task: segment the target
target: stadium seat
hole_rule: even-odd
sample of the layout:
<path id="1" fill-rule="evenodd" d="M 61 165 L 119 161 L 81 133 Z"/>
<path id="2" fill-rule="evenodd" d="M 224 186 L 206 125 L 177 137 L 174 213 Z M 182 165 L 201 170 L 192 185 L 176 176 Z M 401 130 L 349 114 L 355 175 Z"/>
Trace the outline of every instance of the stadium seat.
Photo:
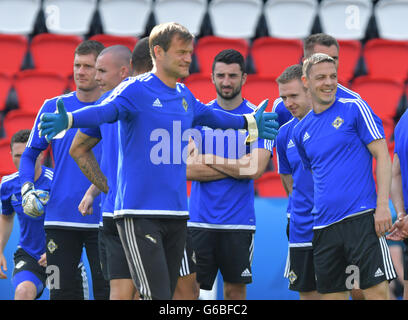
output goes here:
<path id="1" fill-rule="evenodd" d="M 20 110 L 10 110 L 6 115 L 4 119 L 3 125 L 6 136 L 6 138 L 10 138 L 18 131 L 23 129 L 27 129 L 31 130 L 34 124 L 36 117 L 37 113 L 31 112 L 27 112 Z"/>
<path id="2" fill-rule="evenodd" d="M 25 56 L 27 52 L 28 48 L 28 41 L 26 37 L 22 35 L 0 34 L 0 68 L 1 72 L 11 76 L 20 70 L 23 64 Z"/>
<path id="3" fill-rule="evenodd" d="M 0 33 L 9 34 L 13 34 L 28 35 L 33 31 L 35 22 L 37 18 L 39 12 L 41 8 L 41 0 L 0 0 Z"/>
<path id="4" fill-rule="evenodd" d="M 365 36 L 365 35 L 369 21 L 372 15 L 373 7 L 371 0 L 322 0 L 319 7 L 319 16 L 321 24 L 322 32 L 326 33 L 334 37 L 338 40 L 362 40 Z"/>
<path id="5" fill-rule="evenodd" d="M 99 10 L 102 26 L 105 34 L 119 35 L 124 36 L 140 36 L 145 33 L 145 28 L 152 9 L 152 0 L 100 0 L 99 5 Z"/>
<path id="6" fill-rule="evenodd" d="M 44 0 L 43 5 L 43 10 L 45 15 L 46 25 L 49 32 L 57 34 L 80 35 L 84 35 L 88 33 L 97 7 L 97 0 Z"/>
<path id="7" fill-rule="evenodd" d="M 265 99 L 268 98 L 269 100 L 268 106 L 266 110 L 270 112 L 272 110 L 273 102 L 279 95 L 278 86 L 274 78 L 268 77 L 264 77 L 252 74 L 248 74 L 246 82 L 242 88 L 243 97 L 253 104 L 257 105 Z"/>
<path id="8" fill-rule="evenodd" d="M 291 39 L 279 39 L 268 37 L 262 37 L 255 40 L 254 41 L 251 48 L 251 54 L 257 75 L 272 77 L 276 78 L 283 72 L 286 67 L 295 64 L 300 63 L 303 53 L 303 45 L 301 40 Z"/>
<path id="9" fill-rule="evenodd" d="M 128 47 L 132 52 L 138 40 L 138 38 L 137 37 L 129 36 L 117 36 L 105 34 L 98 34 L 88 38 L 91 40 L 99 41 L 100 42 L 106 47 L 108 47 L 114 45 L 123 45 L 127 47 Z"/>
<path id="10" fill-rule="evenodd" d="M 367 41 L 363 49 L 363 55 L 368 74 L 373 77 L 394 79 L 403 82 L 408 78 L 408 43 L 405 41 L 400 41 L 380 39 L 372 39 Z"/>
<path id="11" fill-rule="evenodd" d="M 305 38 L 310 35 L 314 22 L 316 18 L 318 5 L 317 0 L 267 0 L 263 9 L 266 22 L 268 29 L 269 35 L 276 38 L 297 39 Z"/>
<path id="12" fill-rule="evenodd" d="M 0 177 L 11 174 L 17 171 L 12 160 L 10 146 L 10 139 L 6 138 L 2 138 L 4 139 L 0 139 L 0 160 L 1 158 L 0 165 Z"/>
<path id="13" fill-rule="evenodd" d="M 230 38 L 241 38 L 248 39 L 255 36 L 257 26 L 263 10 L 263 0 L 212 0 L 208 6 L 208 11 L 214 35 L 219 37 Z"/>
<path id="14" fill-rule="evenodd" d="M 340 47 L 339 54 L 339 64 L 340 66 L 338 70 L 338 78 L 340 83 L 347 86 L 349 81 L 353 80 L 355 70 L 362 53 L 362 49 L 361 42 L 357 40 L 339 40 L 338 42 Z"/>
<path id="15" fill-rule="evenodd" d="M 259 178 L 254 181 L 255 191 L 259 197 L 279 197 L 286 198 L 287 195 L 281 181 L 280 176 L 277 172 L 271 171 L 267 171 Z"/>
<path id="16" fill-rule="evenodd" d="M 204 103 L 208 103 L 216 98 L 216 92 L 214 84 L 212 83 L 211 76 L 207 75 L 199 74 L 196 73 L 191 75 L 184 79 L 184 83 L 194 95 L 197 99 Z"/>
<path id="17" fill-rule="evenodd" d="M 14 82 L 14 87 L 16 91 L 19 109 L 24 111 L 37 113 L 43 104 L 45 99 L 49 99 L 56 96 L 63 94 L 67 88 L 68 82 L 66 78 L 59 74 L 46 71 L 32 70 L 25 70 L 16 74 Z"/>
<path id="18" fill-rule="evenodd" d="M 404 93 L 404 87 L 402 83 L 391 79 L 385 79 L 373 78 L 368 76 L 356 77 L 351 86 L 351 90 L 358 92 L 362 98 L 367 102 L 377 116 L 379 116 L 383 122 L 383 124 L 387 141 L 392 137 L 394 126 L 394 117 L 396 114 L 397 108 Z"/>
<path id="19" fill-rule="evenodd" d="M 0 111 L 2 111 L 5 109 L 6 105 L 7 98 L 10 90 L 12 86 L 12 78 L 6 74 L 0 73 Z"/>
<path id="20" fill-rule="evenodd" d="M 379 0 L 374 8 L 374 14 L 379 35 L 380 38 L 392 40 L 408 40 L 408 21 L 406 18 L 408 15 L 408 2 L 399 0 Z"/>
<path id="21" fill-rule="evenodd" d="M 80 36 L 72 35 L 62 35 L 43 33 L 35 36 L 31 43 L 30 49 L 33 59 L 35 69 L 44 71 L 55 72 L 67 77 L 73 74 L 73 67 L 74 53 L 77 46 L 82 42 L 82 38 Z"/>
<path id="22" fill-rule="evenodd" d="M 173 21 L 177 22 L 186 27 L 192 34 L 197 35 L 199 34 L 202 22 L 204 17 L 207 10 L 207 0 L 156 0 L 154 4 L 154 13 L 157 24 L 166 22 Z"/>
<path id="23" fill-rule="evenodd" d="M 221 51 L 227 49 L 234 49 L 240 52 L 246 58 L 249 52 L 249 44 L 247 40 L 243 39 L 234 39 L 224 38 L 213 36 L 207 36 L 199 39 L 196 44 L 194 51 L 196 56 L 199 70 L 200 73 L 208 75 L 212 73 L 212 65 L 214 57 Z"/>

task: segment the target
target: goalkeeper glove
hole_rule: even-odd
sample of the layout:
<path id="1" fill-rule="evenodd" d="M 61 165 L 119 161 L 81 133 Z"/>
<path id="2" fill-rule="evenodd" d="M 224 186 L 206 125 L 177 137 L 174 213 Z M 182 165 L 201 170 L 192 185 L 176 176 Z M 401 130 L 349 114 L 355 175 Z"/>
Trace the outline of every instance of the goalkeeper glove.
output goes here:
<path id="1" fill-rule="evenodd" d="M 36 218 L 44 214 L 44 207 L 49 199 L 49 192 L 42 190 L 35 190 L 33 183 L 29 182 L 25 182 L 21 189 L 22 199 L 22 205 L 24 213 L 32 218 Z"/>
<path id="2" fill-rule="evenodd" d="M 68 129 L 72 128 L 72 114 L 66 111 L 62 98 L 58 98 L 56 103 L 57 107 L 57 113 L 43 113 L 40 118 L 41 122 L 38 126 L 39 132 L 40 137 L 45 136 L 46 140 L 49 142 L 61 132 Z"/>

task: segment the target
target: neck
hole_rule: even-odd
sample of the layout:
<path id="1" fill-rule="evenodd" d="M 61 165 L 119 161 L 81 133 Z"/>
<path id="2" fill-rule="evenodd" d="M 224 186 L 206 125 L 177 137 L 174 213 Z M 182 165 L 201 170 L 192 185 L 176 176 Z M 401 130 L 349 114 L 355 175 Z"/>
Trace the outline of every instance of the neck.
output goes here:
<path id="1" fill-rule="evenodd" d="M 232 99 L 225 99 L 218 95 L 217 96 L 217 102 L 219 106 L 226 110 L 233 110 L 240 106 L 243 101 L 243 99 L 241 95 L 238 95 Z"/>
<path id="2" fill-rule="evenodd" d="M 312 101 L 312 106 L 314 113 L 318 114 L 323 112 L 333 105 L 333 104 L 335 101 L 335 99 L 329 103 L 320 103 L 316 101 Z"/>
<path id="3" fill-rule="evenodd" d="M 177 80 L 178 80 L 176 77 L 169 75 L 165 72 L 164 71 L 159 69 L 155 66 L 154 66 L 152 70 L 152 73 L 156 75 L 165 85 L 171 88 L 176 88 Z"/>
<path id="4" fill-rule="evenodd" d="M 80 100 L 82 102 L 93 102 L 99 99 L 102 93 L 98 86 L 97 88 L 94 89 L 89 91 L 85 91 L 80 89 L 77 89 L 76 93 L 78 100 Z"/>

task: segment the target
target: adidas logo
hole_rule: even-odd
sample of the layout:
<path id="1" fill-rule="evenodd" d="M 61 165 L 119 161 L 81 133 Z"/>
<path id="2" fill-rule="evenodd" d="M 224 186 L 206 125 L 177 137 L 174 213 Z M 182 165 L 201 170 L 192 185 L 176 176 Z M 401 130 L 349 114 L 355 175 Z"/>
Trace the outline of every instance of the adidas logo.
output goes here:
<path id="1" fill-rule="evenodd" d="M 163 106 L 158 98 L 155 98 L 157 99 L 153 102 L 152 106 L 157 107 L 163 107 Z"/>
<path id="2" fill-rule="evenodd" d="M 379 277 L 384 275 L 384 274 L 380 268 L 378 268 L 374 275 L 374 277 Z"/>
<path id="3" fill-rule="evenodd" d="M 288 144 L 287 147 L 288 149 L 294 147 L 295 145 L 293 141 L 291 140 L 293 139 L 291 139 Z"/>
<path id="4" fill-rule="evenodd" d="M 15 202 L 19 201 L 18 200 L 15 194 L 12 194 L 11 199 L 11 201 Z"/>
<path id="5" fill-rule="evenodd" d="M 247 267 L 241 274 L 241 277 L 251 277 L 252 275 L 250 271 L 249 271 Z"/>
<path id="6" fill-rule="evenodd" d="M 304 142 L 310 138 L 310 135 L 306 132 L 303 137 L 303 142 Z"/>

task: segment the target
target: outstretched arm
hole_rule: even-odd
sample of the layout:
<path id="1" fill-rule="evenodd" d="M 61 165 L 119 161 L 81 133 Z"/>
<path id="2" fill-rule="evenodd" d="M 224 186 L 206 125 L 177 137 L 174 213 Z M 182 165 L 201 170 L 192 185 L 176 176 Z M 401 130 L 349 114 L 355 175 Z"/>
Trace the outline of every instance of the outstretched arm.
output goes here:
<path id="1" fill-rule="evenodd" d="M 13 228 L 14 214 L 10 215 L 8 215 L 0 214 L 0 279 L 6 279 L 7 277 L 5 273 L 2 271 L 7 271 L 7 264 L 6 260 L 4 256 L 4 250 L 9 239 Z"/>
<path id="2" fill-rule="evenodd" d="M 100 190 L 105 193 L 109 192 L 108 191 L 107 179 L 102 172 L 98 163 L 91 149 L 100 141 L 100 139 L 89 136 L 85 134 L 78 130 L 75 136 L 71 145 L 70 152 L 71 157 L 75 160 L 78 165 L 80 169 L 89 180 Z"/>

